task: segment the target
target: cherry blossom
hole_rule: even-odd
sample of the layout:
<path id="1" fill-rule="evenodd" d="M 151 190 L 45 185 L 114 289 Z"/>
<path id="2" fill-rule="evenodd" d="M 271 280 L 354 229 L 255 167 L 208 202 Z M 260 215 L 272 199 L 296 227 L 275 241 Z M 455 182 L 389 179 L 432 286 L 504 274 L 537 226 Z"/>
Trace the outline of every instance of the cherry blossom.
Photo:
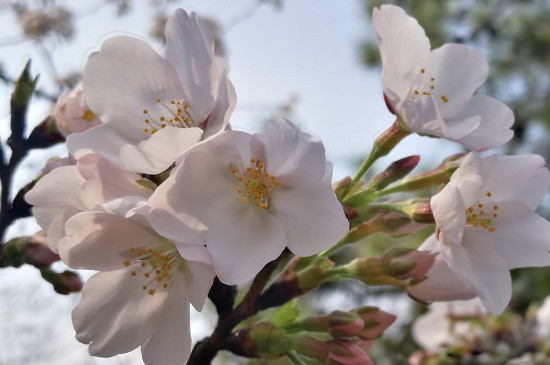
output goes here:
<path id="1" fill-rule="evenodd" d="M 439 253 L 433 266 L 427 274 L 428 279 L 418 285 L 408 288 L 409 293 L 416 298 L 429 301 L 442 300 L 468 299 L 477 296 L 491 313 L 497 314 L 503 311 L 511 298 L 511 278 L 508 270 L 523 267 L 537 267 L 550 265 L 550 223 L 534 212 L 550 185 L 550 174 L 543 159 L 536 155 L 504 156 L 496 155 L 483 158 L 473 152 L 466 156 L 443 190 L 430 199 L 437 227 L 437 231 L 418 249 Z"/>
<path id="2" fill-rule="evenodd" d="M 159 235 L 151 229 L 143 218 L 137 214 L 129 218 L 103 212 L 82 212 L 71 218 L 66 224 L 66 236 L 59 244 L 60 257 L 68 266 L 78 269 L 100 270 L 85 283 L 81 300 L 72 312 L 72 317 L 77 339 L 82 343 L 89 344 L 89 353 L 95 356 L 108 357 L 127 352 L 140 346 L 145 364 L 185 364 L 191 351 L 189 303 L 201 311 L 215 275 L 212 267 L 210 254 L 202 244 L 206 231 L 192 220 L 189 225 L 180 224 L 180 230 L 184 230 L 191 243 L 173 242 Z"/>
<path id="3" fill-rule="evenodd" d="M 101 118 L 103 124 L 82 133 L 69 136 L 67 143 L 70 152 L 78 158 L 89 151 L 93 151 L 129 171 L 154 174 L 164 171 L 184 152 L 196 143 L 225 129 L 236 101 L 234 90 L 223 69 L 219 68 L 214 53 L 214 42 L 212 36 L 193 12 L 189 16 L 183 9 L 177 9 L 167 22 L 166 31 L 167 42 L 162 56 L 155 52 L 151 46 L 142 40 L 125 36 L 112 37 L 103 42 L 101 50 L 92 54 L 86 64 L 83 77 L 86 102 Z"/>
<path id="4" fill-rule="evenodd" d="M 300 130 L 287 120 L 280 118 L 269 123 L 264 134 L 250 134 L 238 131 L 227 131 L 208 141 L 201 143 L 186 153 L 168 179 L 158 188 L 150 199 L 152 226 L 167 237 L 181 237 L 178 221 L 181 213 L 194 216 L 209 229 L 206 244 L 213 257 L 214 266 L 219 279 L 226 284 L 242 283 L 254 277 L 266 263 L 277 258 L 286 246 L 298 256 L 309 256 L 320 252 L 337 243 L 348 230 L 349 224 L 331 186 L 332 165 L 326 161 L 323 144 L 316 138 Z"/>
<path id="5" fill-rule="evenodd" d="M 69 218 L 80 212 L 99 209 L 101 205 L 116 198 L 127 197 L 133 197 L 131 201 L 145 200 L 152 194 L 152 190 L 139 184 L 140 175 L 120 170 L 96 154 L 87 154 L 76 161 L 72 161 L 72 165 L 58 167 L 41 177 L 35 185 L 25 196 L 26 201 L 33 206 L 32 211 L 38 223 L 47 235 L 46 240 L 50 248 L 57 253 L 57 244 L 65 235 L 64 225 Z M 133 207 L 131 202 L 128 208 Z"/>
<path id="6" fill-rule="evenodd" d="M 82 81 L 69 93 L 64 92 L 60 95 L 55 106 L 54 117 L 58 128 L 63 135 L 68 136 L 73 133 L 83 132 L 102 123 L 98 117 L 87 105 L 84 100 Z"/>
<path id="7" fill-rule="evenodd" d="M 475 334 L 475 327 L 471 325 L 469 319 L 486 315 L 486 311 L 479 299 L 475 299 L 463 301 L 441 302 L 431 304 L 427 313 L 417 318 L 412 327 L 412 335 L 416 342 L 428 351 L 435 351 L 446 345 L 452 345 L 454 341 L 462 337 L 471 336 Z"/>
<path id="8" fill-rule="evenodd" d="M 488 96 L 482 95 L 474 95 L 475 90 L 485 82 L 488 74 L 488 66 L 481 53 L 460 44 L 447 44 L 431 51 L 430 42 L 422 28 L 415 19 L 407 15 L 401 8 L 390 5 L 384 5 L 373 10 L 373 27 L 375 31 L 383 66 L 381 77 L 385 96 L 391 111 L 396 114 L 401 125 L 411 132 L 442 137 L 459 143 L 471 150 L 483 150 L 502 145 L 512 139 L 513 133 L 510 128 L 514 120 L 512 111 L 504 104 Z"/>

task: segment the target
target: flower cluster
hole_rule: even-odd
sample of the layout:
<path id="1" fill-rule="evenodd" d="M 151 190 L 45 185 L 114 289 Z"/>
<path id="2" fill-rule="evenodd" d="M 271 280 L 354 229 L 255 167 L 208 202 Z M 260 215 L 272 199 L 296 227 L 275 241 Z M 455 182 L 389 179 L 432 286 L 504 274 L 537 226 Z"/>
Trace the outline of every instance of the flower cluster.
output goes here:
<path id="1" fill-rule="evenodd" d="M 44 233 L 50 251 L 46 265 L 59 258 L 71 268 L 99 271 L 85 283 L 81 300 L 72 313 L 77 340 L 89 345 L 91 355 L 111 356 L 141 347 L 145 364 L 205 363 L 225 348 L 243 356 L 272 358 L 285 356 L 296 364 L 303 357 L 329 364 L 371 364 L 365 351 L 396 318 L 371 306 L 300 319 L 293 299 L 326 283 L 352 278 L 370 286 L 390 285 L 408 292 L 410 297 L 424 302 L 475 299 L 475 312 L 501 313 L 511 300 L 511 268 L 550 266 L 550 223 L 534 212 L 550 186 L 550 174 L 541 156 L 482 156 L 479 152 L 506 144 L 512 137 L 513 113 L 507 106 L 491 97 L 474 93 L 486 80 L 489 70 L 481 53 L 459 44 L 446 44 L 434 50 L 420 25 L 397 6 L 386 5 L 374 10 L 373 23 L 383 65 L 382 82 L 386 104 L 396 118 L 395 123 L 377 138 L 369 155 L 355 176 L 332 183 L 332 164 L 326 160 L 323 142 L 281 117 L 272 118 L 262 133 L 252 134 L 232 129 L 229 124 L 236 101 L 235 90 L 214 52 L 214 38 L 195 14 L 178 9 L 166 23 L 166 46 L 160 54 L 144 41 L 126 36 L 109 37 L 87 60 L 81 86 L 59 98 L 54 117 L 61 133 L 66 136 L 69 157 L 49 164 L 25 198 Z M 364 185 L 360 180 L 373 163 L 411 133 L 434 136 L 458 143 L 473 152 L 449 157 L 437 168 L 412 175 L 420 156 L 400 158 Z M 329 256 L 341 247 L 380 232 L 396 238 L 435 224 L 435 231 L 416 250 L 397 246 L 377 257 L 356 255 L 338 267 Z M 201 311 L 208 297 L 212 300 L 220 317 L 214 334 L 191 349 L 189 305 Z M 413 329 L 419 343 L 428 343 L 426 325 L 443 327 L 436 346 L 451 342 L 470 328 L 466 326 L 447 333 L 450 305 L 437 306 Z M 440 188 L 433 197 L 387 198 L 392 193 L 407 193 L 436 186 Z M 264 309 L 281 306 L 271 317 L 242 322 Z M 252 281 L 250 289 L 238 305 L 235 286 Z"/>
<path id="2" fill-rule="evenodd" d="M 81 300 L 72 313 L 77 340 L 90 345 L 90 354 L 110 357 L 140 347 L 146 364 L 184 363 L 191 352 L 189 304 L 201 311 L 215 276 L 224 284 L 242 284 L 252 279 L 269 262 L 279 257 L 286 247 L 296 255 L 311 256 L 331 247 L 347 232 L 349 224 L 331 186 L 332 166 L 326 159 L 322 141 L 300 130 L 287 120 L 278 117 L 268 124 L 264 133 L 252 134 L 230 130 L 228 124 L 236 99 L 232 84 L 215 58 L 213 37 L 197 17 L 180 9 L 173 14 L 166 26 L 166 46 L 161 56 L 140 39 L 119 36 L 107 39 L 86 63 L 83 83 L 70 95 L 63 94 L 58 101 L 55 118 L 61 131 L 66 135 L 71 158 L 57 164 L 40 179 L 26 197 L 38 222 L 47 234 L 48 245 L 70 268 L 99 270 L 85 285 Z"/>

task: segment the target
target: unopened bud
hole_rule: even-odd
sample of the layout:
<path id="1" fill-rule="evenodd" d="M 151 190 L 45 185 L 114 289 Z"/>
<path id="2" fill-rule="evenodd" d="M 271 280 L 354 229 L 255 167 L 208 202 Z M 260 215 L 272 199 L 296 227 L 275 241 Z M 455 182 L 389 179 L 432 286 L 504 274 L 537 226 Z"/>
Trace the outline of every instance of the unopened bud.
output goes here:
<path id="1" fill-rule="evenodd" d="M 394 212 L 380 212 L 369 220 L 354 227 L 350 230 L 343 240 L 346 243 L 350 243 L 358 241 L 375 233 L 382 232 L 391 236 L 392 237 L 399 237 L 414 233 L 427 226 L 424 224 L 414 222 L 408 217 L 400 213 Z"/>
<path id="2" fill-rule="evenodd" d="M 386 155 L 404 138 L 411 133 L 397 120 L 391 125 L 391 127 L 378 136 L 375 141 L 373 147 L 373 154 L 376 158 L 381 157 Z"/>
<path id="3" fill-rule="evenodd" d="M 341 311 L 334 311 L 327 315 L 311 317 L 302 320 L 291 324 L 285 327 L 287 329 L 314 332 L 328 333 L 333 337 L 352 337 L 359 333 L 364 327 L 363 320 L 356 313 Z"/>
<path id="4" fill-rule="evenodd" d="M 362 348 L 356 345 L 352 341 L 336 339 L 328 341 L 321 341 L 308 336 L 296 336 L 293 340 L 292 345 L 296 352 L 306 357 L 320 361 L 324 364 L 337 365 L 367 365 L 372 363 L 369 357 L 367 356 Z"/>
<path id="5" fill-rule="evenodd" d="M 56 253 L 52 252 L 46 243 L 44 234 L 42 232 L 30 237 L 18 237 L 11 240 L 6 243 L 3 248 L 3 264 L 6 266 L 19 267 L 24 264 L 32 265 L 38 268 L 47 268 L 54 262 L 59 261 L 59 257 Z"/>
<path id="6" fill-rule="evenodd" d="M 437 167 L 429 171 L 424 172 L 408 176 L 408 177 L 384 190 L 379 193 L 380 196 L 398 192 L 407 192 L 429 188 L 435 185 L 446 184 L 455 170 L 459 167 L 462 158 L 465 154 L 456 154 L 447 158 Z"/>
<path id="7" fill-rule="evenodd" d="M 251 326 L 248 333 L 250 340 L 255 346 L 257 350 L 257 354 L 259 357 L 270 358 L 275 358 L 284 354 L 288 349 L 288 340 L 286 335 L 286 331 L 282 329 L 276 328 L 270 322 L 262 322 L 260 323 L 256 323 Z"/>
<path id="8" fill-rule="evenodd" d="M 352 311 L 360 317 L 364 324 L 363 328 L 357 336 L 364 340 L 373 340 L 380 337 L 387 328 L 395 321 L 396 317 L 395 315 L 382 311 L 375 307 L 361 307 Z"/>
<path id="9" fill-rule="evenodd" d="M 407 248 L 394 248 L 383 255 L 378 257 L 358 258 L 345 266 L 349 276 L 364 282 L 369 285 L 391 285 L 404 288 L 420 279 L 423 279 L 426 273 L 433 264 L 435 259 L 434 255 L 430 253 L 423 253 Z M 418 252 L 417 254 L 412 254 L 413 251 Z"/>
<path id="10" fill-rule="evenodd" d="M 393 162 L 386 170 L 372 178 L 367 187 L 366 190 L 373 191 L 381 190 L 390 184 L 396 181 L 401 179 L 406 176 L 418 165 L 420 158 L 421 157 L 417 155 L 413 155 Z"/>
<path id="11" fill-rule="evenodd" d="M 41 269 L 41 274 L 44 279 L 52 284 L 55 291 L 60 294 L 66 295 L 75 292 L 80 292 L 83 286 L 83 283 L 80 277 L 77 273 L 69 271 L 65 271 L 61 273 L 57 273 L 51 270 L 46 268 L 47 269 Z"/>
<path id="12" fill-rule="evenodd" d="M 424 224 L 435 224 L 433 214 L 429 200 L 422 198 L 415 198 L 404 201 L 392 201 L 376 204 L 372 204 L 372 206 L 387 211 L 391 211 L 401 213 L 407 216 L 414 222 Z"/>

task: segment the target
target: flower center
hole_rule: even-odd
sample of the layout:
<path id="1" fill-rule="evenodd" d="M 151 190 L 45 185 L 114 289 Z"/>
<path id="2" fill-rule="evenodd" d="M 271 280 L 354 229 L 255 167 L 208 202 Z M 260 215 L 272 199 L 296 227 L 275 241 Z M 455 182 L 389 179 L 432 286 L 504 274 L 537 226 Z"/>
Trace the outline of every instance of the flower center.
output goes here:
<path id="1" fill-rule="evenodd" d="M 251 158 L 249 167 L 247 167 L 245 171 L 241 172 L 235 167 L 231 167 L 230 171 L 235 177 L 238 183 L 237 193 L 241 196 L 241 201 L 246 204 L 251 204 L 256 206 L 262 210 L 270 210 L 270 200 L 272 189 L 279 185 L 279 182 L 276 177 L 271 175 L 265 171 L 265 167 L 263 163 L 254 158 Z"/>
<path id="2" fill-rule="evenodd" d="M 478 202 L 471 206 L 470 208 L 466 209 L 466 225 L 474 227 L 479 227 L 488 231 L 489 232 L 494 232 L 494 228 L 492 225 L 493 221 L 498 217 L 498 205 L 486 203 L 485 205 Z M 487 192 L 486 195 L 488 198 L 492 196 L 491 192 Z"/>
<path id="3" fill-rule="evenodd" d="M 408 97 L 412 100 L 417 100 L 423 96 L 433 96 L 435 89 L 435 77 L 432 76 L 428 77 L 426 71 L 426 69 L 422 68 L 419 73 L 412 86 Z M 439 95 L 438 100 L 446 104 L 449 100 L 445 95 Z"/>
<path id="4" fill-rule="evenodd" d="M 197 126 L 192 119 L 190 113 L 189 106 L 182 101 L 177 101 L 171 100 L 167 103 L 157 98 L 155 101 L 159 106 L 155 111 L 144 109 L 142 112 L 145 117 L 144 121 L 145 127 L 143 128 L 143 132 L 153 134 L 159 130 L 169 126 L 180 128 L 196 127 Z"/>
<path id="5" fill-rule="evenodd" d="M 150 295 L 154 295 L 158 290 L 166 290 L 169 286 L 174 274 L 185 261 L 179 254 L 174 246 L 171 244 L 169 245 L 160 245 L 157 247 L 142 248 L 130 247 L 129 252 L 131 259 L 123 261 L 123 266 L 131 270 L 129 274 L 137 279 L 141 278 L 145 281 L 142 289 Z"/>

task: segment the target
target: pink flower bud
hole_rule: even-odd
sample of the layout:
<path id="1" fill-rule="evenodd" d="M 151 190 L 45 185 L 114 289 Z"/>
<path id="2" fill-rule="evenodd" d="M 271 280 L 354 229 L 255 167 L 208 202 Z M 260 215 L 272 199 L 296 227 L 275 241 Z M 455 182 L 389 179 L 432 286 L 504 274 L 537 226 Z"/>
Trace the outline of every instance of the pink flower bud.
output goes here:
<path id="1" fill-rule="evenodd" d="M 395 315 L 382 311 L 375 307 L 362 307 L 353 311 L 358 314 L 364 324 L 364 328 L 357 336 L 364 340 L 372 340 L 380 337 L 387 328 L 395 321 L 396 317 Z M 366 347 L 370 346 L 370 341 L 365 344 Z"/>
<path id="2" fill-rule="evenodd" d="M 400 275 L 394 276 L 399 279 L 405 279 L 410 278 L 414 279 L 421 280 L 425 278 L 427 273 L 434 263 L 436 254 L 424 251 L 411 250 L 411 251 L 401 256 L 397 257 L 392 260 L 395 262 L 412 262 L 416 265 L 409 271 Z"/>
<path id="3" fill-rule="evenodd" d="M 25 248 L 26 261 L 27 263 L 39 268 L 48 267 L 53 263 L 60 260 L 59 255 L 53 252 L 48 246 L 45 240 L 45 235 L 43 232 L 39 232 L 30 238 Z"/>
<path id="4" fill-rule="evenodd" d="M 372 364 L 372 362 L 368 356 L 367 356 L 362 348 L 350 341 L 342 340 L 333 340 L 329 341 L 330 349 L 328 357 L 329 361 L 326 363 L 333 365 L 365 365 Z"/>

